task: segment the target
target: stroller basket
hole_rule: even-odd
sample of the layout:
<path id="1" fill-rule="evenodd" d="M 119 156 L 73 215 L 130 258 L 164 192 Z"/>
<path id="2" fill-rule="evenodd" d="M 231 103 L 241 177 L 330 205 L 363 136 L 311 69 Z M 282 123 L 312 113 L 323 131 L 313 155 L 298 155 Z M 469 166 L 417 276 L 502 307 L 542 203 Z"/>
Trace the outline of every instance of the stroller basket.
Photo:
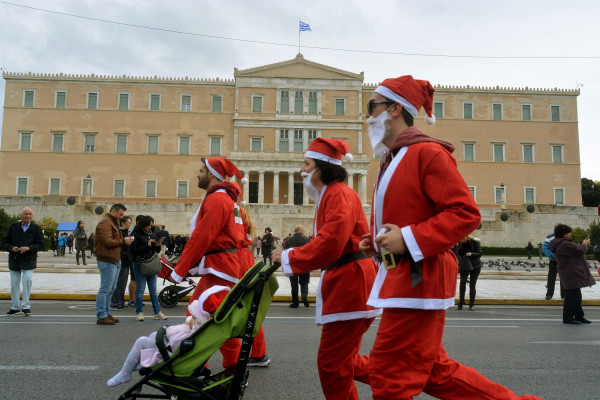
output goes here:
<path id="1" fill-rule="evenodd" d="M 145 376 L 118 399 L 156 398 L 169 399 L 242 399 L 249 373 L 247 367 L 251 344 L 265 317 L 278 284 L 273 272 L 280 266 L 277 262 L 271 268 L 259 260 L 229 292 L 211 319 L 198 328 L 168 359 L 151 368 L 143 368 L 139 373 Z M 242 338 L 242 345 L 237 365 L 233 368 L 212 375 L 205 365 L 209 358 L 230 338 Z M 146 385 L 161 392 L 162 394 L 141 393 Z"/>

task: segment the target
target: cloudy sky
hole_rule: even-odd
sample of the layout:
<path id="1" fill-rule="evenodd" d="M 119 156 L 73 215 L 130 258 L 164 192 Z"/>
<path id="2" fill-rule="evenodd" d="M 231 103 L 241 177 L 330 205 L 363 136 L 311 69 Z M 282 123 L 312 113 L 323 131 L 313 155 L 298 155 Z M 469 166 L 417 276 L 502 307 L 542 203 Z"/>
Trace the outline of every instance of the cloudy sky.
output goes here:
<path id="1" fill-rule="evenodd" d="M 312 31 L 301 33 L 301 53 L 309 60 L 357 73 L 364 71 L 366 83 L 376 83 L 388 77 L 410 74 L 417 78 L 430 80 L 432 84 L 574 89 L 581 88 L 578 104 L 582 177 L 600 180 L 600 136 L 597 128 L 600 103 L 600 25 L 597 21 L 600 10 L 600 1 L 580 0 L 572 3 L 554 0 L 506 0 L 499 2 L 480 0 L 433 1 L 375 0 L 304 0 L 300 1 L 236 0 L 221 1 L 189 0 L 52 0 L 0 0 L 0 68 L 10 72 L 64 73 L 207 78 L 233 78 L 233 67 L 244 69 L 291 59 L 298 53 L 298 19 L 310 24 Z M 4 103 L 5 81 L 0 81 L 0 97 Z"/>

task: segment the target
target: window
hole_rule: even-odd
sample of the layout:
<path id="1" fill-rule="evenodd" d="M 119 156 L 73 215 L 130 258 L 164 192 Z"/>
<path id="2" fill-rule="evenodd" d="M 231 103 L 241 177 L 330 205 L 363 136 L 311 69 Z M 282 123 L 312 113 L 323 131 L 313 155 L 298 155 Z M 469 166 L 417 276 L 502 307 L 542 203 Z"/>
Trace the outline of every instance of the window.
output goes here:
<path id="1" fill-rule="evenodd" d="M 289 146 L 289 132 L 287 129 L 283 129 L 279 131 L 281 132 L 280 133 L 279 150 L 283 152 L 288 152 L 290 147 Z"/>
<path id="2" fill-rule="evenodd" d="M 341 98 L 337 98 L 336 100 L 335 98 L 335 115 L 345 115 L 345 99 Z"/>
<path id="3" fill-rule="evenodd" d="M 213 95 L 211 96 L 212 102 L 212 112 L 217 113 L 223 112 L 222 111 L 222 96 L 220 95 Z"/>
<path id="4" fill-rule="evenodd" d="M 522 104 L 522 120 L 525 121 L 531 121 L 532 119 L 532 115 L 531 111 L 532 109 L 530 104 Z"/>
<path id="5" fill-rule="evenodd" d="M 49 183 L 49 195 L 60 195 L 60 185 L 61 181 L 60 178 L 50 178 Z"/>
<path id="6" fill-rule="evenodd" d="M 147 147 L 147 153 L 150 154 L 158 154 L 159 148 L 159 136 L 157 135 L 150 135 L 148 136 Z"/>
<path id="7" fill-rule="evenodd" d="M 181 95 L 181 111 L 185 112 L 189 112 L 191 111 L 192 101 L 192 96 L 190 95 Z"/>
<path id="8" fill-rule="evenodd" d="M 161 95 L 159 94 L 151 94 L 150 97 L 150 110 L 153 111 L 160 111 L 161 105 Z"/>
<path id="9" fill-rule="evenodd" d="M 494 144 L 493 145 L 493 161 L 498 162 L 504 162 L 505 158 L 505 145 L 496 143 Z"/>
<path id="10" fill-rule="evenodd" d="M 125 197 L 125 180 L 123 179 L 115 179 L 113 185 L 113 196 L 116 197 Z"/>
<path id="11" fill-rule="evenodd" d="M 495 203 L 498 204 L 502 204 L 504 199 L 504 188 L 502 187 L 494 187 L 495 195 Z"/>
<path id="12" fill-rule="evenodd" d="M 474 199 L 476 200 L 476 187 L 474 186 L 468 186 L 469 190 L 471 193 Z"/>
<path id="13" fill-rule="evenodd" d="M 551 105 L 551 121 L 555 122 L 559 122 L 561 120 L 560 117 L 560 106 L 558 105 Z"/>
<path id="14" fill-rule="evenodd" d="M 251 137 L 251 151 L 262 151 L 262 138 L 260 137 Z"/>
<path id="15" fill-rule="evenodd" d="M 190 149 L 191 137 L 187 136 L 180 136 L 179 139 L 179 154 L 182 155 L 189 155 L 190 153 Z"/>
<path id="16" fill-rule="evenodd" d="M 294 113 L 298 114 L 302 114 L 303 110 L 303 92 L 301 91 L 295 91 L 295 92 Z"/>
<path id="17" fill-rule="evenodd" d="M 31 151 L 32 147 L 32 133 L 28 132 L 21 132 L 20 135 L 19 151 Z"/>
<path id="18" fill-rule="evenodd" d="M 177 181 L 177 198 L 188 198 L 188 185 L 189 185 L 188 181 Z"/>
<path id="19" fill-rule="evenodd" d="M 35 91 L 33 90 L 25 90 L 24 93 L 23 107 L 28 108 L 32 108 L 34 107 L 34 103 Z"/>
<path id="20" fill-rule="evenodd" d="M 89 178 L 83 178 L 81 188 L 82 188 L 81 195 L 84 196 L 92 196 L 93 192 L 93 179 Z"/>
<path id="21" fill-rule="evenodd" d="M 289 91 L 287 90 L 283 90 L 279 93 L 281 94 L 280 105 L 280 112 L 283 113 L 289 113 Z"/>
<path id="22" fill-rule="evenodd" d="M 502 120 L 503 115 L 502 104 L 500 103 L 492 103 L 492 106 L 493 120 Z"/>
<path id="23" fill-rule="evenodd" d="M 534 162 L 534 145 L 532 144 L 524 144 L 522 145 L 523 155 L 523 162 L 527 162 L 529 163 Z"/>
<path id="24" fill-rule="evenodd" d="M 94 110 L 98 109 L 98 93 L 96 92 L 88 92 L 87 95 L 87 109 Z"/>
<path id="25" fill-rule="evenodd" d="M 554 188 L 554 204 L 559 205 L 564 205 L 565 203 L 565 189 L 561 188 Z"/>
<path id="26" fill-rule="evenodd" d="M 463 145 L 464 157 L 464 161 L 475 161 L 475 144 L 473 143 L 464 143 Z"/>
<path id="27" fill-rule="evenodd" d="M 303 203 L 303 192 L 304 190 L 303 183 L 297 183 L 295 182 L 293 187 L 294 193 L 293 192 L 294 200 L 294 205 L 302 205 Z"/>
<path id="28" fill-rule="evenodd" d="M 252 96 L 252 112 L 254 112 L 258 113 L 262 112 L 263 106 L 263 100 L 262 96 Z"/>
<path id="29" fill-rule="evenodd" d="M 473 103 L 469 102 L 464 102 L 463 105 L 463 119 L 473 119 Z"/>
<path id="30" fill-rule="evenodd" d="M 66 108 L 66 102 L 67 92 L 65 91 L 57 91 L 55 94 L 55 108 L 59 108 L 62 109 Z"/>
<path id="31" fill-rule="evenodd" d="M 123 154 L 127 153 L 128 136 L 124 134 L 117 134 L 116 137 L 116 147 L 115 151 L 119 154 Z"/>
<path id="32" fill-rule="evenodd" d="M 17 177 L 17 183 L 16 194 L 19 195 L 27 195 L 28 193 L 28 184 L 29 178 L 25 177 Z"/>
<path id="33" fill-rule="evenodd" d="M 214 137 L 210 138 L 210 155 L 216 156 L 221 155 L 221 146 L 222 138 L 218 137 Z"/>
<path id="34" fill-rule="evenodd" d="M 563 146 L 561 145 L 552 145 L 552 163 L 563 163 Z"/>
<path id="35" fill-rule="evenodd" d="M 309 104 L 308 113 L 311 114 L 317 114 L 317 93 L 316 91 L 313 91 L 309 92 Z"/>
<path id="36" fill-rule="evenodd" d="M 525 204 L 535 204 L 535 188 L 529 187 L 525 187 L 524 190 L 524 200 Z"/>
<path id="37" fill-rule="evenodd" d="M 443 119 L 444 117 L 444 102 L 436 101 L 435 101 L 433 105 L 433 113 L 436 119 Z"/>
<path id="38" fill-rule="evenodd" d="M 303 131 L 301 130 L 296 130 L 298 129 L 294 130 L 294 146 L 293 151 L 296 152 L 302 152 L 303 150 Z"/>
<path id="39" fill-rule="evenodd" d="M 317 138 L 317 131 L 315 130 L 309 130 L 308 133 L 308 144 L 309 144 L 314 140 Z"/>
<path id="40" fill-rule="evenodd" d="M 95 134 L 85 134 L 84 137 L 84 152 L 91 153 L 95 152 L 96 136 Z"/>
<path id="41" fill-rule="evenodd" d="M 248 201 L 250 203 L 258 203 L 258 190 L 259 192 L 258 182 L 249 182 L 249 186 Z"/>
<path id="42" fill-rule="evenodd" d="M 60 133 L 55 133 L 53 134 L 52 147 L 52 151 L 55 152 L 63 152 L 64 138 L 64 134 Z"/>
<path id="43" fill-rule="evenodd" d="M 145 197 L 149 197 L 152 198 L 156 197 L 157 193 L 157 181 L 155 180 L 146 180 L 145 185 Z"/>
<path id="44" fill-rule="evenodd" d="M 119 110 L 129 110 L 129 94 L 127 93 L 119 93 Z"/>

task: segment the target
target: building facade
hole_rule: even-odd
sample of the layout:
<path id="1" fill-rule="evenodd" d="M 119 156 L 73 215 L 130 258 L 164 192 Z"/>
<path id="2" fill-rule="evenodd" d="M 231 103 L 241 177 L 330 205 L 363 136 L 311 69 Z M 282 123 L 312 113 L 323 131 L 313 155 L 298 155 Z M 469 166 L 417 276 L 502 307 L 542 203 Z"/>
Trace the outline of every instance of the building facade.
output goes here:
<path id="1" fill-rule="evenodd" d="M 379 162 L 372 154 L 364 111 L 375 85 L 364 83 L 364 73 L 354 73 L 307 60 L 300 53 L 293 60 L 242 70 L 234 69 L 234 79 L 213 79 L 14 73 L 4 73 L 6 91 L 0 161 L 3 174 L 0 184 L 0 196 L 40 196 L 54 205 L 72 196 L 78 204 L 123 202 L 131 204 L 163 203 L 168 204 L 197 204 L 202 194 L 195 180 L 201 157 L 221 155 L 230 158 L 250 181 L 243 186 L 245 200 L 256 209 L 255 219 L 259 227 L 273 224 L 283 234 L 289 231 L 294 221 L 309 222 L 309 202 L 299 172 L 307 146 L 317 137 L 339 138 L 348 141 L 354 161 L 344 164 L 348 172 L 347 184 L 356 191 L 368 211 Z M 580 169 L 577 112 L 577 90 L 436 86 L 434 110 L 438 122 L 433 126 L 425 126 L 422 112 L 414 122 L 427 133 L 453 143 L 459 168 L 481 208 L 519 209 L 528 204 L 581 206 Z M 172 231 L 184 233 L 187 228 L 172 226 L 189 220 L 195 209 L 191 211 L 176 211 L 172 217 L 164 216 Z M 286 215 L 285 222 L 278 223 L 276 215 Z"/>

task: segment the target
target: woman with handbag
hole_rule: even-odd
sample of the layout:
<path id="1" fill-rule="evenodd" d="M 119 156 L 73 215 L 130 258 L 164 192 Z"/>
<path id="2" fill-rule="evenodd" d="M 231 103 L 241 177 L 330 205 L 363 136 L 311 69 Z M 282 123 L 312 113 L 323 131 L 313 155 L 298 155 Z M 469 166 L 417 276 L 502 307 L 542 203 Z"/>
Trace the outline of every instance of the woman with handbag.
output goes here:
<path id="1" fill-rule="evenodd" d="M 469 235 L 458 244 L 457 255 L 459 267 L 460 280 L 459 291 L 459 302 L 457 307 L 458 311 L 462 309 L 465 302 L 466 282 L 469 281 L 469 293 L 470 297 L 469 306 L 469 310 L 474 310 L 474 305 L 476 293 L 476 283 L 481 270 L 481 249 L 480 240 Z"/>
<path id="2" fill-rule="evenodd" d="M 158 257 L 158 253 L 161 247 L 160 241 L 156 241 L 152 236 L 152 228 L 154 221 L 152 217 L 148 216 L 142 216 L 137 223 L 133 231 L 134 240 L 130 247 L 132 258 L 132 266 L 136 279 L 137 286 L 135 299 L 136 315 L 136 320 L 140 321 L 144 321 L 143 308 L 143 295 L 147 284 L 154 313 L 154 320 L 166 320 L 168 317 L 164 315 L 161 311 L 158 299 L 156 286 L 157 282 L 157 275 L 160 270 L 160 261 Z"/>

